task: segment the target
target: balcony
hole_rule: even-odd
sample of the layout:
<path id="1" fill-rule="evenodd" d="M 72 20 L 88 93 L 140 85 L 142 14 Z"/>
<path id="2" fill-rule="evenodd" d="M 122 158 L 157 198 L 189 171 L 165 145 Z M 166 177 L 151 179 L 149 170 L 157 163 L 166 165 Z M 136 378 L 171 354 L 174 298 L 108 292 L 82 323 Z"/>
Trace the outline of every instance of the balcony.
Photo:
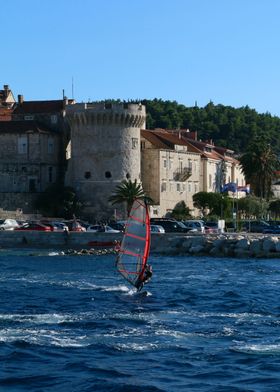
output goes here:
<path id="1" fill-rule="evenodd" d="M 192 168 L 190 167 L 186 167 L 182 168 L 178 168 L 173 174 L 173 179 L 176 181 L 184 182 L 185 181 L 192 175 Z"/>

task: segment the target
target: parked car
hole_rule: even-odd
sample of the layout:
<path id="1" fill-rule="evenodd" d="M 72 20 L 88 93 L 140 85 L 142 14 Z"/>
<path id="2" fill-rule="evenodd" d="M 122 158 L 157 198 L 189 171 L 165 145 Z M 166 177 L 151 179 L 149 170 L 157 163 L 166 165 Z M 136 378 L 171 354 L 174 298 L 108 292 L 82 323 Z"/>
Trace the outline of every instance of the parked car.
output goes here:
<path id="1" fill-rule="evenodd" d="M 13 230 L 32 231 L 32 230 L 39 231 L 46 231 L 51 232 L 52 230 L 50 226 L 47 226 L 37 222 L 29 222 L 25 224 L 23 224 L 23 226 L 16 228 Z"/>
<path id="2" fill-rule="evenodd" d="M 70 220 L 72 221 L 68 221 L 62 222 L 68 227 L 69 231 L 81 232 L 85 232 L 86 230 L 86 228 L 81 225 L 77 220 Z"/>
<path id="3" fill-rule="evenodd" d="M 113 229 L 118 230 L 121 232 L 124 232 L 125 230 L 125 225 L 124 223 L 114 222 L 110 222 L 112 221 L 108 222 L 108 225 L 113 228 Z"/>
<path id="4" fill-rule="evenodd" d="M 87 228 L 87 232 L 97 232 L 114 233 L 118 233 L 121 231 L 119 230 L 113 229 L 111 226 L 107 225 L 89 225 Z"/>
<path id="5" fill-rule="evenodd" d="M 177 232 L 186 233 L 190 231 L 183 223 L 172 219 L 162 218 L 151 218 L 151 224 L 155 225 L 159 225 L 163 227 L 166 233 L 167 232 Z"/>
<path id="6" fill-rule="evenodd" d="M 271 229 L 271 226 L 266 222 L 262 220 L 258 221 L 249 221 L 243 222 L 242 226 L 242 230 L 249 232 L 258 233 L 263 233 L 263 231 L 267 229 Z"/>
<path id="7" fill-rule="evenodd" d="M 205 231 L 205 226 L 203 221 L 201 220 L 184 220 L 183 223 L 186 227 L 193 231 L 198 231 L 196 232 L 204 233 Z"/>
<path id="8" fill-rule="evenodd" d="M 151 223 L 150 228 L 151 233 L 165 233 L 165 229 L 160 225 L 156 225 L 152 224 Z"/>
<path id="9" fill-rule="evenodd" d="M 20 227 L 19 223 L 14 219 L 1 219 L 0 222 L 0 230 L 14 230 L 16 228 Z"/>
<path id="10" fill-rule="evenodd" d="M 217 222 L 209 221 L 210 222 L 205 222 L 205 233 L 219 233 L 219 227 Z"/>
<path id="11" fill-rule="evenodd" d="M 56 222 L 51 222 L 51 223 L 53 226 L 53 231 L 69 231 L 69 230 L 68 226 L 64 223 L 63 222 L 59 222 L 55 221 Z"/>

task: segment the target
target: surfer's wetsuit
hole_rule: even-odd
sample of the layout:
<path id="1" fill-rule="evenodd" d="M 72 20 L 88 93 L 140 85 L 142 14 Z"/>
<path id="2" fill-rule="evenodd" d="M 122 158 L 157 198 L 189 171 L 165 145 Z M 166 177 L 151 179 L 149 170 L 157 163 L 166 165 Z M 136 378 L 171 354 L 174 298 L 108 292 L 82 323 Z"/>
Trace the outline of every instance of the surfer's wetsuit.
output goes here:
<path id="1" fill-rule="evenodd" d="M 141 290 L 146 283 L 151 279 L 153 273 L 152 271 L 152 267 L 148 265 L 147 264 L 143 275 L 141 278 L 139 277 L 135 284 L 135 288 L 136 287 L 138 291 L 142 291 Z"/>

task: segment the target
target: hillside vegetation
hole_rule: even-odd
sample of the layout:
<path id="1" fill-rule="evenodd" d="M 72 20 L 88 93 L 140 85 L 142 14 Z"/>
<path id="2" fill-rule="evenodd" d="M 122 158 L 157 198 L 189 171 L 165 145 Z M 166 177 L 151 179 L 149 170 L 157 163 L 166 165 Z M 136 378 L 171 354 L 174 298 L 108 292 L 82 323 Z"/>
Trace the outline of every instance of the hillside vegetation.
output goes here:
<path id="1" fill-rule="evenodd" d="M 164 101 L 160 99 L 142 100 L 141 102 L 146 106 L 147 116 L 146 129 L 160 128 L 169 129 L 187 129 L 198 132 L 198 138 L 204 140 L 213 140 L 216 145 L 226 147 L 233 150 L 237 153 L 241 153 L 245 151 L 249 142 L 257 136 L 266 136 L 274 150 L 278 155 L 280 152 L 280 118 L 272 115 L 268 113 L 260 114 L 247 106 L 239 108 L 234 108 L 230 106 L 219 105 L 215 105 L 211 102 L 204 107 L 187 107 L 174 101 Z"/>

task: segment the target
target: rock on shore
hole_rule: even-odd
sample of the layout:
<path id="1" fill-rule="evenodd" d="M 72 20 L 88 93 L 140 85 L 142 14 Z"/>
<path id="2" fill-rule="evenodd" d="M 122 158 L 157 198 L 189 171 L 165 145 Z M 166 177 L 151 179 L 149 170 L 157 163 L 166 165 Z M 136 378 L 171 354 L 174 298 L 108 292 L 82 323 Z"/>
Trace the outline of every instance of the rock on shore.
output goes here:
<path id="1" fill-rule="evenodd" d="M 152 236 L 152 245 L 151 252 L 159 254 L 193 255 L 197 256 L 202 255 L 206 255 L 216 257 L 233 257 L 242 258 L 246 257 L 261 258 L 280 258 L 280 236 L 253 234 L 235 234 L 223 233 L 225 234 L 209 235 L 196 235 L 173 236 L 168 238 Z"/>

